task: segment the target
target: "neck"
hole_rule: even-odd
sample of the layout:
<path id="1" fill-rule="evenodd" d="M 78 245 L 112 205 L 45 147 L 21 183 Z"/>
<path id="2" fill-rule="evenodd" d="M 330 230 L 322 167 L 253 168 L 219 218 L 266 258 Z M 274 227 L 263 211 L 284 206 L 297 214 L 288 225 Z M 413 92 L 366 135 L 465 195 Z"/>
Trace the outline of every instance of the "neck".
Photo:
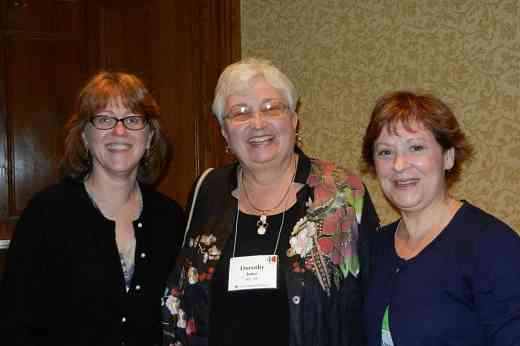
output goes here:
<path id="1" fill-rule="evenodd" d="M 396 249 L 401 258 L 410 258 L 415 256 L 438 236 L 444 229 L 448 225 L 456 211 L 461 204 L 447 195 L 434 205 L 421 212 L 402 212 L 402 219 L 399 224 L 398 229 L 395 235 Z"/>
<path id="2" fill-rule="evenodd" d="M 297 160 L 297 154 L 292 153 L 279 164 L 273 165 L 262 166 L 250 168 L 243 164 L 241 164 L 245 178 L 248 184 L 248 188 L 255 189 L 268 189 L 273 186 L 277 186 L 288 177 L 292 177 L 294 172 L 293 169 Z"/>
<path id="3" fill-rule="evenodd" d="M 115 203 L 128 201 L 135 193 L 138 188 L 138 184 L 136 180 L 124 179 L 113 179 L 97 176 L 99 175 L 92 174 L 85 179 L 85 183 L 90 191 L 96 195 L 96 199 L 100 199 L 114 202 Z"/>
<path id="4" fill-rule="evenodd" d="M 434 204 L 423 210 L 410 212 L 406 211 L 401 211 L 402 221 L 406 227 L 400 229 L 405 229 L 410 238 L 419 237 L 431 228 L 433 228 L 441 223 L 445 223 L 446 219 L 449 217 L 450 211 L 455 201 L 453 198 L 446 194 L 436 202 Z"/>
<path id="5" fill-rule="evenodd" d="M 134 206 L 139 210 L 139 206 L 141 197 L 138 182 L 134 179 L 115 178 L 94 172 L 86 178 L 84 182 L 86 190 L 96 206 L 107 217 L 111 219 L 117 216 L 125 207 Z"/>
<path id="6" fill-rule="evenodd" d="M 296 170 L 297 156 L 295 155 L 290 157 L 289 161 L 276 171 L 267 173 L 266 171 L 260 172 L 251 170 L 243 169 L 239 182 L 240 190 L 240 205 L 241 209 L 255 214 L 270 215 L 286 209 L 284 208 L 288 203 L 292 204 L 296 197 L 293 187 L 293 181 Z"/>

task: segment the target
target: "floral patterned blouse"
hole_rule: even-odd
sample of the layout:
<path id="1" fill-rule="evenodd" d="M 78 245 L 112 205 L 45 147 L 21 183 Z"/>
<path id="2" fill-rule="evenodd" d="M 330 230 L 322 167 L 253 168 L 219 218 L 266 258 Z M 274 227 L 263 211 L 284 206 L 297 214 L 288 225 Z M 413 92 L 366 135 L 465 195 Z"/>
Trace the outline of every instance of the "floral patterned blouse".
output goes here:
<path id="1" fill-rule="evenodd" d="M 361 321 L 361 309 L 364 286 L 370 271 L 369 255 L 372 237 L 379 222 L 368 193 L 358 176 L 331 163 L 308 157 L 298 148 L 299 160 L 295 181 L 304 185 L 297 195 L 297 222 L 291 226 L 285 272 L 289 308 L 290 346 L 308 346 L 364 345 Z M 212 345 L 208 337 L 210 329 L 211 284 L 212 276 L 226 242 L 232 233 L 238 200 L 230 194 L 237 186 L 237 164 L 211 171 L 201 186 L 194 208 L 192 221 L 175 268 L 171 275 L 162 301 L 164 345 Z"/>

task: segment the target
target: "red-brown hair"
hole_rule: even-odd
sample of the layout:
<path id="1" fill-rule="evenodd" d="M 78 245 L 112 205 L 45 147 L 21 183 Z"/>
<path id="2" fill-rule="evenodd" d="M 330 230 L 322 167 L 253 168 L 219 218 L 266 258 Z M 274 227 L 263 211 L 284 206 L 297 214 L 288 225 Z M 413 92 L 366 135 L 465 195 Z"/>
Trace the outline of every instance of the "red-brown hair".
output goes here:
<path id="1" fill-rule="evenodd" d="M 375 174 L 374 153 L 374 144 L 384 127 L 391 133 L 395 133 L 398 124 L 402 124 L 410 132 L 414 123 L 420 124 L 431 132 L 443 150 L 455 149 L 455 159 L 453 168 L 446 172 L 446 181 L 449 187 L 459 178 L 462 170 L 462 163 L 472 156 L 473 150 L 460 127 L 458 122 L 450 108 L 435 96 L 417 94 L 407 91 L 399 91 L 386 94 L 377 101 L 373 111 L 363 139 L 362 156 L 365 170 Z"/>
<path id="2" fill-rule="evenodd" d="M 76 101 L 75 108 L 65 127 L 66 133 L 64 156 L 61 163 L 61 171 L 63 175 L 74 178 L 81 179 L 90 174 L 92 167 L 92 159 L 86 148 L 82 139 L 82 133 L 90 118 L 107 107 L 109 103 L 115 100 L 132 112 L 143 115 L 147 120 L 153 135 L 149 151 L 142 159 L 138 169 L 137 179 L 142 182 L 152 183 L 160 176 L 167 163 L 168 153 L 168 141 L 160 126 L 160 112 L 157 103 L 139 78 L 132 74 L 102 71 L 91 78 L 79 93 Z"/>

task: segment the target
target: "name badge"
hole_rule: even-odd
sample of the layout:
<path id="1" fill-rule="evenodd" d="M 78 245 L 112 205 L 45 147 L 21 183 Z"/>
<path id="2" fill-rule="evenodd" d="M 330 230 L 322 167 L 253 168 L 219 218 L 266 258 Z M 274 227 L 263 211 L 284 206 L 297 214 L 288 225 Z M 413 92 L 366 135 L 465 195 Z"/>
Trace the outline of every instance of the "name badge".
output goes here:
<path id="1" fill-rule="evenodd" d="M 229 275 L 228 282 L 228 291 L 250 290 L 257 289 L 273 289 L 277 288 L 277 271 L 278 255 L 258 255 L 256 256 L 252 256 L 234 257 L 230 259 Z"/>

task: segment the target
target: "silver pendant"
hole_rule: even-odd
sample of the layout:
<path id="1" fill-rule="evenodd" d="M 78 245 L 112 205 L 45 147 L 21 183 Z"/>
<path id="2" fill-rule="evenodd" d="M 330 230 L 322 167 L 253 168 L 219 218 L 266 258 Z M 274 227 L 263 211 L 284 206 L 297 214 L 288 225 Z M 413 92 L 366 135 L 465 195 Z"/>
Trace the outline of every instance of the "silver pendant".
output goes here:
<path id="1" fill-rule="evenodd" d="M 257 222 L 257 234 L 259 235 L 263 235 L 266 233 L 268 225 L 267 218 L 268 217 L 264 214 L 262 214 Z"/>

